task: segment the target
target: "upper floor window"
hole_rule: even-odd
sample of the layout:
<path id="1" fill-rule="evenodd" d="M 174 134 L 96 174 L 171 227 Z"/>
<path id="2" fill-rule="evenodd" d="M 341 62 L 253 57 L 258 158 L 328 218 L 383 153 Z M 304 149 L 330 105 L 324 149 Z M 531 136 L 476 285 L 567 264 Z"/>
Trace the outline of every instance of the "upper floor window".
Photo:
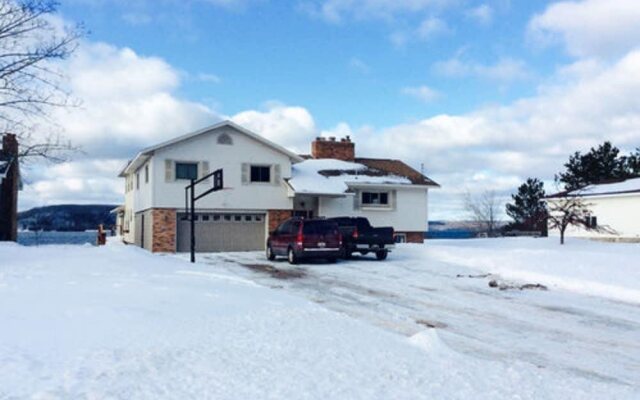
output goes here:
<path id="1" fill-rule="evenodd" d="M 230 135 L 226 134 L 227 133 L 223 133 L 218 136 L 217 141 L 218 144 L 227 145 L 233 145 L 233 141 Z"/>
<path id="2" fill-rule="evenodd" d="M 175 162 L 175 180 L 182 179 L 189 180 L 193 179 L 197 179 L 198 175 L 198 163 Z"/>
<path id="3" fill-rule="evenodd" d="M 389 192 L 362 192 L 362 205 L 367 206 L 389 206 Z"/>
<path id="4" fill-rule="evenodd" d="M 149 181 L 149 165 L 147 164 L 144 169 L 145 183 L 148 183 Z"/>
<path id="5" fill-rule="evenodd" d="M 139 189 L 140 185 L 140 174 L 138 173 L 136 173 L 136 189 Z"/>
<path id="6" fill-rule="evenodd" d="M 253 182 L 267 182 L 265 183 L 271 182 L 271 166 L 258 166 L 252 165 L 250 172 L 250 181 Z"/>

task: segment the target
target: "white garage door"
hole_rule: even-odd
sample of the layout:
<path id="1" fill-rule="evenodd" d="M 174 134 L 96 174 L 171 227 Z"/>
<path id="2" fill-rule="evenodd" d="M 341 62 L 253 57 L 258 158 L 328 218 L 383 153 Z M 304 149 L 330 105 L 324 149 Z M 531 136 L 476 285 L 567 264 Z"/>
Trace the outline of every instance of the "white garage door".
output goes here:
<path id="1" fill-rule="evenodd" d="M 244 213 L 230 214 L 207 213 L 196 213 L 195 228 L 196 252 L 243 251 L 264 250 L 265 244 L 265 214 L 259 214 Z M 185 214 L 178 214 L 177 246 L 178 252 L 190 252 L 190 222 L 184 219 Z"/>

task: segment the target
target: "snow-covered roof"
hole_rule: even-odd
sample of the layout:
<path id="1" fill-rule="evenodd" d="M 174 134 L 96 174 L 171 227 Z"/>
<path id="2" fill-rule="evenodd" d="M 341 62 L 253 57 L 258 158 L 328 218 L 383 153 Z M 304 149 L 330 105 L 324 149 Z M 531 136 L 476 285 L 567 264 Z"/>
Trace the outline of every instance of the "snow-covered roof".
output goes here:
<path id="1" fill-rule="evenodd" d="M 640 177 L 633 178 L 622 181 L 607 183 L 589 185 L 581 189 L 567 192 L 563 192 L 549 196 L 547 197 L 552 198 L 570 196 L 603 196 L 620 195 L 634 193 L 640 193 Z"/>
<path id="2" fill-rule="evenodd" d="M 411 185 L 412 183 L 409 178 L 396 175 L 364 165 L 364 164 L 333 159 L 311 159 L 292 165 L 292 176 L 287 182 L 296 193 L 304 194 L 344 195 L 349 190 L 349 185 L 362 184 L 380 184 Z"/>

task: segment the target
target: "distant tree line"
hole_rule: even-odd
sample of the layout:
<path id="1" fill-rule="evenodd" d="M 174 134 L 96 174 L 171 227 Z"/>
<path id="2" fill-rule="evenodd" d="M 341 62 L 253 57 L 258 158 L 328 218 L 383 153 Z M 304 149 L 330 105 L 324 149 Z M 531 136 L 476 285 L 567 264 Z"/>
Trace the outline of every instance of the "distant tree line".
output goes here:
<path id="1" fill-rule="evenodd" d="M 99 224 L 103 224 L 107 229 L 115 224 L 115 215 L 109 212 L 116 206 L 112 205 L 59 205 L 55 206 L 48 206 L 35 208 L 19 214 L 19 225 L 21 229 L 27 229 L 33 231 L 81 231 L 97 229 Z"/>

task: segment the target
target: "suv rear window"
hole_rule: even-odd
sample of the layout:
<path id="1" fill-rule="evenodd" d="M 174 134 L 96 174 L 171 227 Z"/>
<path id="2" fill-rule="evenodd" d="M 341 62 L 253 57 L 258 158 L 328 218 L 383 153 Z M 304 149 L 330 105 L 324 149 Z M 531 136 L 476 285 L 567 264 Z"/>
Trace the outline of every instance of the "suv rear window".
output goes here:
<path id="1" fill-rule="evenodd" d="M 336 224 L 332 222 L 326 221 L 305 221 L 303 227 L 303 234 L 322 234 L 331 232 L 335 232 L 336 228 Z"/>

